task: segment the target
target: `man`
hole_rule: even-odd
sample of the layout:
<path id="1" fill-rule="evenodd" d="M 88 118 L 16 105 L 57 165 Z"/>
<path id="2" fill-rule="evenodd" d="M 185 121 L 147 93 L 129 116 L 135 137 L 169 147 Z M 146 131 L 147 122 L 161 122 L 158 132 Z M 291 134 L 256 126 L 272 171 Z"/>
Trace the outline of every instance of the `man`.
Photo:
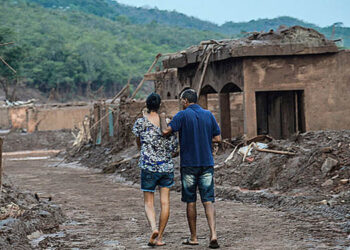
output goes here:
<path id="1" fill-rule="evenodd" d="M 198 188 L 205 211 L 210 231 L 210 248 L 220 248 L 217 239 L 214 202 L 215 202 L 213 173 L 214 175 L 214 163 L 212 153 L 212 142 L 221 142 L 220 129 L 214 117 L 210 111 L 203 109 L 197 104 L 197 94 L 193 89 L 188 89 L 182 93 L 180 98 L 184 110 L 177 113 L 173 118 L 169 125 L 166 125 L 164 112 L 161 115 L 161 122 L 163 135 L 169 135 L 172 131 L 179 132 L 180 144 L 180 158 L 182 189 L 182 201 L 187 203 L 187 217 L 191 235 L 183 244 L 190 245 L 199 245 L 196 230 L 196 221 L 197 213 L 196 209 L 197 189 Z"/>

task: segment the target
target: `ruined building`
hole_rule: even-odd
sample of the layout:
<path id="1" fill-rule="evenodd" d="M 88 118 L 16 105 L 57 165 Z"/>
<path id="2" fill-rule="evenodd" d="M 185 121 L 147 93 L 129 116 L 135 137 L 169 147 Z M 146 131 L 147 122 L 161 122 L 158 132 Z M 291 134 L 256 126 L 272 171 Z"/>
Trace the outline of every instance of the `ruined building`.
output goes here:
<path id="1" fill-rule="evenodd" d="M 350 50 L 339 50 L 334 42 L 327 39 L 315 30 L 298 26 L 265 33 L 252 33 L 249 37 L 236 40 L 204 41 L 183 51 L 168 55 L 162 61 L 164 70 L 146 75 L 146 79 L 155 81 L 156 91 L 165 99 L 177 99 L 180 92 L 187 88 L 193 88 L 199 92 L 199 104 L 208 109 L 218 109 L 217 118 L 222 130 L 222 137 L 227 138 L 243 134 L 251 137 L 261 134 L 268 134 L 275 138 L 285 138 L 296 132 L 301 132 L 313 130 L 335 130 L 350 129 Z M 208 106 L 208 100 L 217 100 L 212 106 Z"/>

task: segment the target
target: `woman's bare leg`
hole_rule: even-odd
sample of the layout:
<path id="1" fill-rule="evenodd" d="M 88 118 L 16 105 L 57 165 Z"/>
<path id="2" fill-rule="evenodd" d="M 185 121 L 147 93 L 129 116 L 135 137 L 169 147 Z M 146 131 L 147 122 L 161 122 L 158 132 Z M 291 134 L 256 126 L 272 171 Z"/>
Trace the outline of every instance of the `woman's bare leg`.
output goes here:
<path id="1" fill-rule="evenodd" d="M 144 203 L 146 216 L 151 227 L 152 233 L 152 234 L 149 241 L 150 244 L 155 244 L 156 242 L 156 238 L 157 238 L 159 233 L 157 229 L 156 222 L 156 218 L 154 206 L 154 193 L 152 192 L 144 192 Z"/>
<path id="2" fill-rule="evenodd" d="M 158 238 L 157 245 L 164 245 L 163 239 L 162 239 L 164 231 L 168 221 L 170 213 L 170 189 L 165 187 L 161 188 L 160 189 L 160 198 L 161 210 L 159 220 L 159 234 Z"/>

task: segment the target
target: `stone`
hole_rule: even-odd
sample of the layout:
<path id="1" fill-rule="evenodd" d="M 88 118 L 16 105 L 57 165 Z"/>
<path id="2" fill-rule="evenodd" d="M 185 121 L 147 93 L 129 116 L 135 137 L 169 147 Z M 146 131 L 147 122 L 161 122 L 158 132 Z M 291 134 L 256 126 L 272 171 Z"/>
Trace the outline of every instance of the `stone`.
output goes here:
<path id="1" fill-rule="evenodd" d="M 324 153 L 329 153 L 333 151 L 332 147 L 325 147 L 321 149 L 321 152 Z"/>
<path id="2" fill-rule="evenodd" d="M 338 164 L 338 161 L 332 158 L 328 157 L 322 165 L 321 170 L 324 176 L 326 176 L 333 168 L 334 167 Z"/>
<path id="3" fill-rule="evenodd" d="M 326 181 L 320 186 L 324 187 L 333 185 L 333 180 L 330 179 Z"/>
<path id="4" fill-rule="evenodd" d="M 320 204 L 323 205 L 327 205 L 328 201 L 327 203 L 327 200 L 324 200 L 320 201 Z"/>
<path id="5" fill-rule="evenodd" d="M 342 184 L 347 184 L 349 181 L 349 179 L 341 179 L 340 182 Z"/>

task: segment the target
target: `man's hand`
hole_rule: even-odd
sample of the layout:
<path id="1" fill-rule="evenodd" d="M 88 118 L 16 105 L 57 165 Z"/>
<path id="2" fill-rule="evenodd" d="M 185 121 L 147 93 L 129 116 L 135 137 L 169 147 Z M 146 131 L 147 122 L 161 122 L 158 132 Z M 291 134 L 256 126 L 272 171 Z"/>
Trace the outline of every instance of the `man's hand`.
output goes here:
<path id="1" fill-rule="evenodd" d="M 164 112 L 159 115 L 160 117 L 161 131 L 162 129 L 163 136 L 169 135 L 172 131 L 172 128 L 171 127 L 167 125 L 166 120 L 166 115 Z"/>
<path id="2" fill-rule="evenodd" d="M 221 135 L 216 135 L 218 136 L 214 136 L 212 140 L 212 142 L 216 143 L 220 143 L 221 141 Z"/>

